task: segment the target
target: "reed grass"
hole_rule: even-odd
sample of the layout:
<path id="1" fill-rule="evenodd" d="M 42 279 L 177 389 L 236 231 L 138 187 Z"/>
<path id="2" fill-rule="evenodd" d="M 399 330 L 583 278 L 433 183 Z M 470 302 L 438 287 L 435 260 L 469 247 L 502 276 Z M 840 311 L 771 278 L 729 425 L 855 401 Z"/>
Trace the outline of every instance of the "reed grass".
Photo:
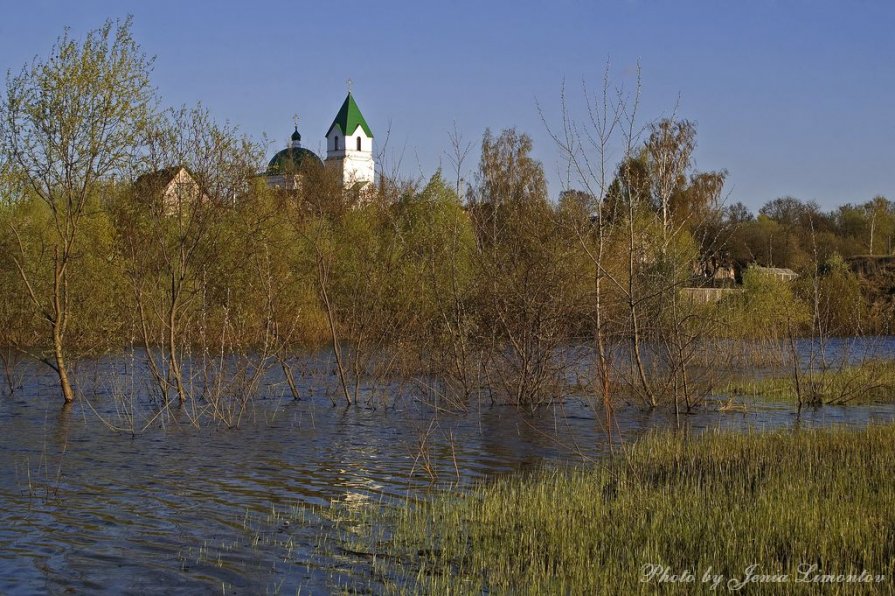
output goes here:
<path id="1" fill-rule="evenodd" d="M 833 405 L 883 403 L 895 403 L 895 360 L 871 360 L 857 365 L 839 367 L 834 369 L 803 372 L 800 381 L 806 403 L 814 405 L 828 404 Z M 741 395 L 794 403 L 798 400 L 794 376 L 791 374 L 761 378 L 731 381 L 722 392 L 734 396 Z"/>
<path id="2" fill-rule="evenodd" d="M 369 555 L 376 564 L 376 583 L 394 592 L 467 593 L 613 593 L 709 593 L 713 581 L 702 582 L 706 571 L 724 578 L 715 591 L 729 591 L 729 581 L 747 580 L 751 565 L 755 574 L 786 576 L 788 581 L 747 583 L 745 593 L 891 593 L 895 587 L 895 424 L 856 430 L 841 429 L 736 433 L 707 432 L 695 439 L 662 432 L 646 436 L 615 459 L 588 469 L 544 470 L 526 477 L 509 477 L 460 495 L 447 492 L 395 506 L 372 508 L 355 516 L 352 533 L 341 536 L 344 549 Z M 670 574 L 692 573 L 693 581 L 676 582 L 644 581 L 645 565 L 665 566 Z M 824 574 L 862 574 L 865 581 L 802 582 L 798 579 L 825 579 Z"/>

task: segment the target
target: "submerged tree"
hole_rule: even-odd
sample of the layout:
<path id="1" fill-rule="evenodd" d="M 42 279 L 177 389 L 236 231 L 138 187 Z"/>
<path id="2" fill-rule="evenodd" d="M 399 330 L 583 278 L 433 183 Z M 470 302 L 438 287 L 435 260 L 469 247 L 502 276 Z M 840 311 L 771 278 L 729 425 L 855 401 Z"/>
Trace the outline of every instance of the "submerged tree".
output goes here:
<path id="1" fill-rule="evenodd" d="M 477 307 L 483 324 L 483 341 L 490 346 L 490 374 L 493 381 L 516 404 L 531 407 L 546 402 L 556 388 L 559 370 L 557 350 L 569 331 L 569 305 L 575 302 L 575 294 L 580 288 L 580 279 L 570 254 L 577 241 L 562 231 L 548 198 L 542 165 L 531 156 L 531 138 L 508 129 L 495 138 L 488 131 L 483 138 L 477 197 L 470 209 L 477 245 L 475 260 L 480 278 Z"/>
<path id="2" fill-rule="evenodd" d="M 76 307 L 71 298 L 71 285 L 80 263 L 76 254 L 83 240 L 82 233 L 92 216 L 91 201 L 103 192 L 104 181 L 122 173 L 132 162 L 154 103 L 149 78 L 151 63 L 131 36 L 131 20 L 108 22 L 79 42 L 64 33 L 45 60 L 36 60 L 17 75 L 8 75 L 0 109 L 0 153 L 18 182 L 14 200 L 25 201 L 34 196 L 45 206 L 49 227 L 45 255 L 35 254 L 22 236 L 20 222 L 10 221 L 9 226 L 19 245 L 13 260 L 21 281 L 21 289 L 47 325 L 51 355 L 41 359 L 56 371 L 65 403 L 75 399 L 66 359 L 66 338 Z M 47 276 L 47 285 L 39 282 L 38 277 Z"/>
<path id="3" fill-rule="evenodd" d="M 238 246 L 240 238 L 228 238 L 236 226 L 227 219 L 236 202 L 246 200 L 258 161 L 258 148 L 230 126 L 217 124 L 203 107 L 169 111 L 157 118 L 147 132 L 145 167 L 148 171 L 137 179 L 115 208 L 119 248 L 126 258 L 126 273 L 131 285 L 140 337 L 147 348 L 158 348 L 158 352 L 147 351 L 148 366 L 164 399 L 172 388 L 181 403 L 188 394 L 184 366 L 185 349 L 194 344 L 207 344 L 208 323 L 214 321 L 213 306 L 228 305 L 233 286 L 239 279 L 229 265 L 228 249 Z M 248 260 L 254 253 L 244 252 L 242 258 Z"/>
<path id="4" fill-rule="evenodd" d="M 407 337 L 402 340 L 421 362 L 416 365 L 444 379 L 449 404 L 463 408 L 466 400 L 477 388 L 481 362 L 481 344 L 474 340 L 478 332 L 474 312 L 470 305 L 474 292 L 474 275 L 471 261 L 475 250 L 475 241 L 471 223 L 454 189 L 449 187 L 438 170 L 420 192 L 408 193 L 395 207 L 395 227 L 402 256 L 400 266 L 396 272 L 399 294 L 410 294 L 406 301 L 415 314 L 413 323 L 407 326 Z"/>
<path id="5" fill-rule="evenodd" d="M 640 89 L 639 70 L 634 89 L 629 93 L 610 86 L 609 67 L 607 62 L 600 88 L 591 92 L 585 84 L 583 91 L 587 119 L 577 123 L 570 115 L 564 88 L 562 94 L 562 118 L 559 128 L 548 128 L 566 163 L 568 187 L 574 185 L 584 190 L 568 189 L 562 193 L 559 208 L 560 224 L 577 239 L 584 262 L 581 266 L 582 277 L 591 277 L 591 288 L 582 306 L 582 319 L 588 321 L 588 330 L 593 337 L 595 357 L 595 396 L 605 414 L 605 430 L 611 441 L 613 421 L 613 342 L 617 340 L 618 322 L 623 316 L 625 290 L 620 225 L 625 205 L 622 187 L 635 188 L 646 194 L 645 167 L 637 170 L 644 175 L 638 178 L 634 175 L 616 178 L 613 154 L 619 153 L 624 163 L 634 163 L 632 159 L 640 133 L 637 117 Z"/>

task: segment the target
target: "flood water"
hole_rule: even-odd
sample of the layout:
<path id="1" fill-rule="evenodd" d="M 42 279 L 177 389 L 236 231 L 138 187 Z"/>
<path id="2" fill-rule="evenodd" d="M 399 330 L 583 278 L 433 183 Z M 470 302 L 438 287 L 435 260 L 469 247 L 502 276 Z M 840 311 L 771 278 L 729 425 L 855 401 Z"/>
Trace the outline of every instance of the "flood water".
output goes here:
<path id="1" fill-rule="evenodd" d="M 71 593 L 321 593 L 376 585 L 364 560 L 319 547 L 328 523 L 312 507 L 336 503 L 351 507 L 446 489 L 459 491 L 475 482 L 544 465 L 582 464 L 606 454 L 606 438 L 599 415 L 578 398 L 531 414 L 486 402 L 472 403 L 465 413 L 441 413 L 403 387 L 401 396 L 378 406 L 334 407 L 323 387 L 332 380 L 300 379 L 303 400 L 297 402 L 275 382 L 248 406 L 237 424 L 192 423 L 189 407 L 154 418 L 106 386 L 62 410 L 51 375 L 39 368 L 28 370 L 22 387 L 0 401 L 0 594 Z M 797 419 L 790 404 L 749 403 L 746 412 L 721 412 L 711 404 L 683 422 L 689 430 L 796 428 L 838 424 L 858 426 L 895 420 L 895 407 L 888 405 L 809 408 Z M 622 406 L 617 413 L 617 438 L 629 442 L 651 428 L 673 427 L 678 423 L 670 413 Z M 95 378 L 111 377 L 124 363 L 114 360 L 101 363 Z M 289 523 L 301 508 L 308 508 L 306 523 Z"/>

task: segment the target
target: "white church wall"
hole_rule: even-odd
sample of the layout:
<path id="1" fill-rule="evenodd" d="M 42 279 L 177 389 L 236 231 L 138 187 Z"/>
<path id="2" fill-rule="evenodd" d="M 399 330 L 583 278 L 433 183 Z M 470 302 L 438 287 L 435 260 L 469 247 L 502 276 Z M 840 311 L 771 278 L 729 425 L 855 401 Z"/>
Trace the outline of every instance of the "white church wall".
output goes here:
<path id="1" fill-rule="evenodd" d="M 368 153 L 372 152 L 372 138 L 368 137 L 361 126 L 357 126 L 356 130 L 351 133 L 347 138 L 348 142 L 346 145 L 346 154 Z M 361 148 L 359 152 L 357 149 L 356 138 L 361 137 Z"/>
<path id="2" fill-rule="evenodd" d="M 346 185 L 351 185 L 357 182 L 373 182 L 375 177 L 375 168 L 372 156 L 368 153 L 355 152 L 346 156 L 343 160 L 343 183 Z"/>
<path id="3" fill-rule="evenodd" d="M 353 132 L 347 136 L 336 126 L 329 131 L 327 138 L 327 153 L 326 166 L 330 168 L 338 168 L 344 185 L 350 186 L 358 182 L 375 182 L 375 166 L 372 154 L 373 139 L 366 134 L 361 126 L 357 126 Z M 357 150 L 357 137 L 361 138 L 361 151 Z M 334 150 L 336 137 L 340 145 L 338 150 Z"/>
<path id="4" fill-rule="evenodd" d="M 340 155 L 344 155 L 345 149 L 344 135 L 338 126 L 334 126 L 327 136 L 327 156 Z M 335 148 L 335 139 L 339 138 L 339 147 L 337 151 Z"/>
<path id="5" fill-rule="evenodd" d="M 327 137 L 327 155 L 338 154 L 347 154 L 358 153 L 356 142 L 357 137 L 361 137 L 361 148 L 360 152 L 372 152 L 372 138 L 366 135 L 366 134 L 361 126 L 357 126 L 356 129 L 346 136 L 337 125 L 329 133 Z M 338 151 L 334 150 L 336 136 L 339 140 L 339 147 Z"/>

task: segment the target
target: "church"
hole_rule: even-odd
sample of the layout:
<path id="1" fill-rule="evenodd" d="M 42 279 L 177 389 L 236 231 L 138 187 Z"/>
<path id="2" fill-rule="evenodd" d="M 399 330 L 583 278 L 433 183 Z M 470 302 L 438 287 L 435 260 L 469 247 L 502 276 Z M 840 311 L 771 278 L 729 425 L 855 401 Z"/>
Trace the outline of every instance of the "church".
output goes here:
<path id="1" fill-rule="evenodd" d="M 264 175 L 270 187 L 290 190 L 299 187 L 301 170 L 308 167 L 323 167 L 334 171 L 346 189 L 359 190 L 372 187 L 375 179 L 375 166 L 373 156 L 373 134 L 362 114 L 350 90 L 347 96 L 325 135 L 327 146 L 326 157 L 323 161 L 312 151 L 303 147 L 297 125 L 291 137 L 291 142 L 288 147 L 276 153 L 270 161 Z"/>

